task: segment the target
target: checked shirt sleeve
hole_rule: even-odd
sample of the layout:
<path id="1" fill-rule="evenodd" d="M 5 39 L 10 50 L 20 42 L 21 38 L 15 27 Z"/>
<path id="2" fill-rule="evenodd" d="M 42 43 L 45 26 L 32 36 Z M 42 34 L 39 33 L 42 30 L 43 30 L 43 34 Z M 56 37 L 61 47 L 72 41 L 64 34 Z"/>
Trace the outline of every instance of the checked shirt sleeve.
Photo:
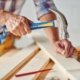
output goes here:
<path id="1" fill-rule="evenodd" d="M 51 11 L 47 8 L 53 8 L 57 9 L 53 1 L 54 0 L 33 0 L 35 5 L 37 17 L 39 18 L 40 17 L 47 13 L 49 13 Z"/>

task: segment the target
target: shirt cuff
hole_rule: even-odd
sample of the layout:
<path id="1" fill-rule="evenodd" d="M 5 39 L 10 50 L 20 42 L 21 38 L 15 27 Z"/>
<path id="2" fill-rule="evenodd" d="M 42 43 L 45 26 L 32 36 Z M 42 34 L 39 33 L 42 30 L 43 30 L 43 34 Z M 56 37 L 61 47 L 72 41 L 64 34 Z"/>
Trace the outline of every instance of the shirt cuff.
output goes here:
<path id="1" fill-rule="evenodd" d="M 48 9 L 51 8 L 57 9 L 53 1 L 54 0 L 33 0 L 34 2 L 37 15 L 37 18 L 39 18 L 45 14 L 50 13 L 48 12 L 52 12 Z"/>

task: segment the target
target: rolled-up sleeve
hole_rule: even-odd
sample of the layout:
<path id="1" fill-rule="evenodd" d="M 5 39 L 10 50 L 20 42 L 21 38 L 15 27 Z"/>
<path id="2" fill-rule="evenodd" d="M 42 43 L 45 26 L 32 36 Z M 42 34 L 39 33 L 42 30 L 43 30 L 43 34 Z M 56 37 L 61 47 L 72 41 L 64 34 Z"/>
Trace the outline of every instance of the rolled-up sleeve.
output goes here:
<path id="1" fill-rule="evenodd" d="M 37 16 L 39 18 L 45 14 L 50 12 L 49 8 L 52 8 L 57 9 L 53 1 L 54 0 L 33 0 L 35 5 Z"/>
<path id="2" fill-rule="evenodd" d="M 33 0 L 35 5 L 37 17 L 38 19 L 45 14 L 46 14 L 50 12 L 49 8 L 57 9 L 58 10 L 55 5 L 53 0 Z M 68 38 L 69 36 L 68 32 L 67 31 L 67 25 L 66 27 L 62 26 L 58 26 L 59 30 L 60 30 L 60 34 L 61 36 L 59 37 L 64 38 Z"/>

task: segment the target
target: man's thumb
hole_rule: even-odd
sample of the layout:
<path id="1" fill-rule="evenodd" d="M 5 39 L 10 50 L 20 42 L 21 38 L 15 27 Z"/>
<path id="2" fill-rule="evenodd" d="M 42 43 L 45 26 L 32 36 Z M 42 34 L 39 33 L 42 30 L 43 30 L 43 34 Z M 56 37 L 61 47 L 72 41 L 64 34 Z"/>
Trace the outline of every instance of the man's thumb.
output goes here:
<path id="1" fill-rule="evenodd" d="M 58 52 L 62 54 L 63 56 L 65 51 L 63 48 L 59 47 L 58 50 Z"/>

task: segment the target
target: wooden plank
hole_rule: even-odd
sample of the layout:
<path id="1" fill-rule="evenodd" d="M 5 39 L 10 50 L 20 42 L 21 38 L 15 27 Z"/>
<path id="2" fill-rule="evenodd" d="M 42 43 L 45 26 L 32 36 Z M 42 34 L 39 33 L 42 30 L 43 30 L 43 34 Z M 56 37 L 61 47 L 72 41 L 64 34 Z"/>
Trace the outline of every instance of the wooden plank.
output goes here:
<path id="1" fill-rule="evenodd" d="M 78 61 L 79 63 L 80 61 L 80 54 L 79 54 L 77 59 Z"/>
<path id="2" fill-rule="evenodd" d="M 64 56 L 61 55 L 61 54 L 58 54 L 53 51 L 51 44 L 49 43 L 48 39 L 44 36 L 39 34 L 38 35 L 35 35 L 34 33 L 33 37 L 37 44 L 42 50 L 46 52 L 47 55 L 50 56 L 50 57 L 53 61 L 55 61 L 56 63 L 58 63 L 63 66 L 62 67 L 64 67 L 66 70 L 75 70 L 75 69 L 80 69 L 80 63 L 76 60 L 72 58 L 65 58 Z M 73 65 L 71 64 L 73 62 L 75 63 L 75 65 L 74 64 Z M 69 66 L 69 65 L 71 65 Z M 78 65 L 76 66 L 76 65 Z M 37 33 L 36 33 L 37 34 Z M 74 66 L 73 65 L 74 65 Z"/>
<path id="3" fill-rule="evenodd" d="M 45 69 L 43 68 L 48 64 L 50 59 L 49 58 L 47 55 L 45 55 L 43 51 L 40 51 L 36 54 L 38 55 L 36 55 L 30 60 L 28 64 L 23 67 L 17 74 L 19 74 L 29 72 L 36 71 L 41 69 Z M 39 75 L 40 73 L 37 74 L 29 75 L 19 77 L 15 77 L 15 76 L 11 79 L 9 80 L 27 80 L 25 79 L 30 80 L 36 80 L 36 79 Z"/>
<path id="4" fill-rule="evenodd" d="M 47 64 L 46 68 L 52 68 L 53 70 L 41 73 L 37 79 L 35 80 L 50 80 L 55 77 L 59 78 L 59 80 L 68 80 L 67 76 L 65 76 L 61 69 L 59 68 L 60 67 L 55 64 L 55 62 L 54 64 L 51 60 L 48 65 Z"/>
<path id="5" fill-rule="evenodd" d="M 16 49 L 14 48 L 12 49 L 4 54 L 5 55 L 0 56 L 0 65 L 6 61 L 11 57 L 17 53 L 17 52 L 21 50 L 22 49 Z"/>
<path id="6" fill-rule="evenodd" d="M 68 80 L 67 76 L 65 75 L 59 67 L 59 65 L 58 67 L 55 63 L 52 68 L 53 70 L 54 71 L 49 71 L 49 72 L 45 78 L 44 80 L 53 79 L 51 78 L 56 78 L 60 80 Z"/>
<path id="7" fill-rule="evenodd" d="M 76 48 L 79 55 L 80 53 L 80 48 L 78 48 L 80 47 Z"/>
<path id="8" fill-rule="evenodd" d="M 72 78 L 69 80 L 80 80 L 80 70 L 72 70 L 74 71 L 69 71 L 67 72 L 67 76 L 70 76 Z"/>
<path id="9" fill-rule="evenodd" d="M 60 68 L 67 76 L 67 72 L 70 70 L 79 70 L 80 68 L 80 63 L 76 60 L 73 58 L 66 58 L 60 54 L 55 53 L 53 50 L 51 45 L 45 36 L 40 34 L 41 33 L 35 33 L 37 34 L 32 34 L 33 39 L 34 39 L 39 47 L 52 59 Z M 69 78 L 72 79 L 72 75 L 71 77 L 69 74 Z M 78 78 L 76 75 L 76 79 L 77 80 Z M 75 76 L 73 76 L 74 79 L 75 77 Z"/>
<path id="10" fill-rule="evenodd" d="M 44 80 L 47 75 L 49 72 L 50 71 L 48 71 L 40 73 L 39 77 L 35 80 Z M 52 68 L 53 67 L 55 63 L 54 62 L 50 60 L 49 63 L 50 64 L 46 64 L 48 65 L 44 68 L 47 69 Z"/>
<path id="11" fill-rule="evenodd" d="M 34 44 L 32 44 L 32 45 L 26 48 L 25 48 L 12 57 L 7 61 L 1 65 L 0 66 L 0 74 L 1 72 L 0 76 L 0 80 L 9 80 L 7 78 L 15 72 L 16 72 L 19 67 L 20 67 L 31 58 L 34 56 L 39 49 L 38 46 L 37 46 Z"/>

